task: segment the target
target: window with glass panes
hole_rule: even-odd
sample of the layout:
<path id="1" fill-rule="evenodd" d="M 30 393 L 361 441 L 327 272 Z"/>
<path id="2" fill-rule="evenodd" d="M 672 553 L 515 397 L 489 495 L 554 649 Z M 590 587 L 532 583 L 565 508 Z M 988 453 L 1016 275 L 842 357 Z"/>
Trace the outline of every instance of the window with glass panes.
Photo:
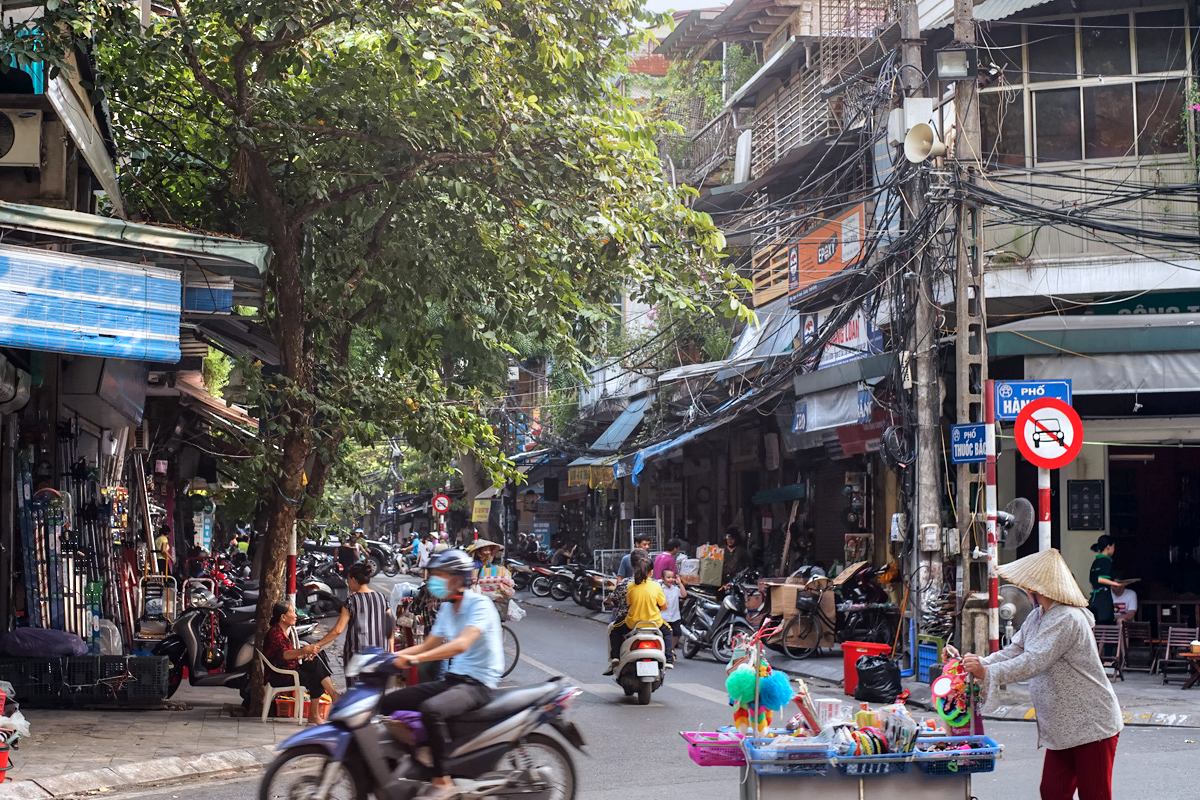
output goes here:
<path id="1" fill-rule="evenodd" d="M 1001 76 L 979 94 L 983 152 L 992 168 L 1024 168 L 1032 164 L 1099 159 L 1126 158 L 1187 153 L 1188 147 L 1186 104 L 1191 59 L 1189 11 L 1183 5 L 1042 19 L 1030 22 L 996 21 L 981 27 L 979 64 L 1000 67 Z"/>

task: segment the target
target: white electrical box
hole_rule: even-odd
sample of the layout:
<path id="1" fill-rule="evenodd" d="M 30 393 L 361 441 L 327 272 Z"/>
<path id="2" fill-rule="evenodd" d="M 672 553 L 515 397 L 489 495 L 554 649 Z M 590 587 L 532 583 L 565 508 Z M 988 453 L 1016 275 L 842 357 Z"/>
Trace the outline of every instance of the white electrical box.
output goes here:
<path id="1" fill-rule="evenodd" d="M 903 542 L 905 538 L 905 532 L 907 529 L 907 517 L 902 511 L 892 514 L 890 532 L 890 540 L 893 542 Z"/>
<path id="2" fill-rule="evenodd" d="M 960 537 L 958 529 L 953 527 L 948 527 L 943 529 L 943 536 L 945 543 L 945 554 L 949 557 L 954 557 L 960 555 L 961 548 L 960 545 Z"/>
<path id="3" fill-rule="evenodd" d="M 931 523 L 920 525 L 920 548 L 922 552 L 936 552 L 941 550 L 941 529 L 939 525 Z"/>
<path id="4" fill-rule="evenodd" d="M 30 109 L 0 109 L 0 166 L 17 167 L 41 167 L 41 138 L 43 115 L 42 111 Z"/>

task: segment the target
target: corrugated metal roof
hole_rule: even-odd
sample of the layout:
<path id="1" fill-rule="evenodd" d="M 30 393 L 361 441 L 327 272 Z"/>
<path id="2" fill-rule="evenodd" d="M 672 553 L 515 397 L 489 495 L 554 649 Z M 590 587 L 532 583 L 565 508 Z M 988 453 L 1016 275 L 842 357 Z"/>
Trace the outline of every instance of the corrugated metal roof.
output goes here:
<path id="1" fill-rule="evenodd" d="M 985 0 L 974 7 L 974 20 L 981 22 L 985 22 L 1001 20 L 1021 12 L 1047 4 L 1052 0 Z M 939 22 L 928 26 L 928 30 L 946 27 L 952 24 L 952 12 L 948 12 Z"/>

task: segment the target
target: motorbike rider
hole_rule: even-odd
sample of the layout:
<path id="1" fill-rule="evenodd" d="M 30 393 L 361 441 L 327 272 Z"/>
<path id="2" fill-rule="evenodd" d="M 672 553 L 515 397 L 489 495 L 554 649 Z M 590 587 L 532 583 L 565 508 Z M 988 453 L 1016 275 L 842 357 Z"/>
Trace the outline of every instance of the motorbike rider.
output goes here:
<path id="1" fill-rule="evenodd" d="M 633 578 L 626 584 L 625 596 L 628 612 L 623 620 L 612 625 L 609 634 L 609 649 L 610 663 L 604 675 L 612 675 L 618 663 L 621 645 L 626 635 L 639 625 L 649 623 L 660 629 L 666 641 L 670 641 L 670 629 L 662 618 L 662 612 L 667 606 L 667 601 L 661 585 L 650 577 L 652 565 L 648 552 L 644 550 L 634 550 L 632 554 Z M 672 668 L 672 663 L 668 661 L 667 668 Z"/>
<path id="2" fill-rule="evenodd" d="M 473 559 L 462 550 L 450 549 L 431 558 L 427 586 L 430 593 L 442 601 L 433 627 L 423 642 L 400 651 L 395 658 L 396 667 L 406 669 L 424 663 L 450 659 L 444 679 L 419 684 L 389 693 L 380 701 L 380 710 L 385 716 L 399 710 L 419 711 L 428 737 L 436 777 L 432 781 L 432 792 L 424 794 L 423 798 L 450 798 L 458 793 L 444 766 L 451 740 L 447 721 L 484 705 L 492 698 L 503 674 L 504 662 L 500 617 L 493 602 L 481 593 L 468 591 L 475 572 Z"/>

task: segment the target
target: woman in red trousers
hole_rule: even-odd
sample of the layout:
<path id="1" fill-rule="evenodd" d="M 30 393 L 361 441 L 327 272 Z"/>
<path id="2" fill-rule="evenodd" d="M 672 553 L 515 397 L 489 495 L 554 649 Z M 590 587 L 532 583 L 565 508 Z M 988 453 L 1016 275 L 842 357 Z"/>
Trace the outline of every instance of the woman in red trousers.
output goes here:
<path id="1" fill-rule="evenodd" d="M 1047 748 L 1040 788 L 1041 800 L 1073 800 L 1077 791 L 1079 800 L 1112 800 L 1112 772 L 1118 738 L 1123 725 L 1118 701 L 1102 665 L 1092 631 L 1094 620 L 1082 593 L 1057 549 L 1050 549 L 999 567 L 1000 576 L 1030 593 L 1035 606 L 1008 647 L 990 656 L 964 655 L 964 667 L 984 684 L 984 699 L 1000 685 L 1028 681 L 1037 722 L 1039 745 Z"/>

